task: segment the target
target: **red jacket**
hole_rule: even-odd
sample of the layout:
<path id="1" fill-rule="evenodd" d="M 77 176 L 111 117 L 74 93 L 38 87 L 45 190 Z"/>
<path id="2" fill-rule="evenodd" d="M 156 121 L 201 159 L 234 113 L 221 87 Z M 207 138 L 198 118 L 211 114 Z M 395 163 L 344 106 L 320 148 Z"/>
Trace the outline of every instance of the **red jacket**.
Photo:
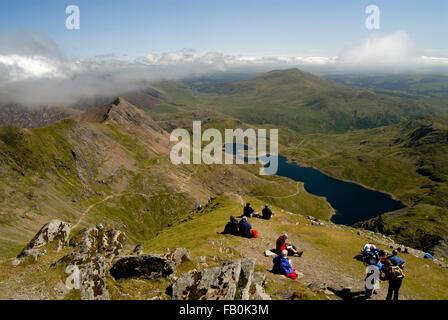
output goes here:
<path id="1" fill-rule="evenodd" d="M 281 236 L 277 239 L 276 244 L 276 251 L 280 253 L 282 252 L 280 251 L 286 250 L 286 243 L 285 238 L 284 240 L 282 236 Z"/>

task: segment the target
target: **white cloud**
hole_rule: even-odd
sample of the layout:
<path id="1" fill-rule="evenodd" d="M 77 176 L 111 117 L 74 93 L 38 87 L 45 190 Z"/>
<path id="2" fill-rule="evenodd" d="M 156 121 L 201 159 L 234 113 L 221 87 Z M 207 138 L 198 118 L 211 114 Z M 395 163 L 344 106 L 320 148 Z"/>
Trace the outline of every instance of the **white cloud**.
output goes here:
<path id="1" fill-rule="evenodd" d="M 359 45 L 353 46 L 343 50 L 339 58 L 339 63 L 353 67 L 361 67 L 374 68 L 388 66 L 394 67 L 409 66 L 415 63 L 422 63 L 421 59 L 419 56 L 415 45 L 405 31 L 398 31 L 391 34 L 382 36 L 376 35 L 369 38 Z"/>
<path id="2" fill-rule="evenodd" d="M 0 38 L 0 103 L 11 102 L 32 106 L 55 104 L 73 104 L 79 99 L 98 96 L 117 95 L 140 88 L 150 82 L 179 79 L 222 71 L 266 71 L 271 69 L 297 67 L 316 71 L 335 70 L 339 72 L 368 71 L 392 71 L 413 72 L 420 68 L 430 68 L 435 71 L 448 66 L 448 58 L 421 56 L 409 37 L 403 30 L 389 35 L 371 37 L 360 44 L 344 49 L 338 57 L 304 56 L 283 55 L 266 57 L 223 54 L 219 52 L 211 52 L 198 56 L 193 49 L 185 49 L 175 52 L 156 54 L 149 53 L 135 59 L 121 59 L 113 54 L 100 55 L 87 59 L 66 59 L 51 40 L 39 34 L 26 35 L 22 33 Z"/>

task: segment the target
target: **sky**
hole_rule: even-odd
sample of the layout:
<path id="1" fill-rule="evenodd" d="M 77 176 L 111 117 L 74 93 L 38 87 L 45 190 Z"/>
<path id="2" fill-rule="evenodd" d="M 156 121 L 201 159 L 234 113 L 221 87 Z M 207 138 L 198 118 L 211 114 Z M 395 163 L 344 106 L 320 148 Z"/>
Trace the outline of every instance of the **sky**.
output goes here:
<path id="1" fill-rule="evenodd" d="M 448 1 L 438 0 L 419 1 L 415 0 L 319 0 L 313 1 L 289 0 L 98 0 L 16 0 L 0 2 L 0 99 L 15 101 L 20 94 L 27 98 L 23 103 L 51 101 L 55 98 L 36 100 L 31 91 L 35 87 L 37 92 L 59 85 L 62 93 L 70 90 L 70 86 L 78 90 L 78 95 L 92 95 L 120 89 L 126 80 L 126 87 L 141 80 L 152 81 L 230 70 L 286 68 L 294 66 L 322 72 L 369 72 L 382 70 L 392 72 L 445 72 L 448 68 Z M 66 7 L 74 4 L 80 9 L 80 30 L 66 29 Z M 380 26 L 378 30 L 368 30 L 364 24 L 368 16 L 365 11 L 370 4 L 379 7 Z M 75 99 L 73 92 L 70 97 L 62 94 L 57 100 Z M 82 82 L 89 83 L 89 88 L 82 88 Z M 97 81 L 108 82 L 97 86 Z M 92 87 L 100 87 L 96 92 Z"/>

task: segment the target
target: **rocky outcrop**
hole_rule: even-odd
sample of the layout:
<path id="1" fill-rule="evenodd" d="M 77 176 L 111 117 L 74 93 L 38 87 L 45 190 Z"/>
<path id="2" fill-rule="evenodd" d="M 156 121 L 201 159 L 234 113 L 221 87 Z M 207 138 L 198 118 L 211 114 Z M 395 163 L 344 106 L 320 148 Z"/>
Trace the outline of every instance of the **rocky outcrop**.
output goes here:
<path id="1" fill-rule="evenodd" d="M 106 280 L 105 276 L 108 264 L 104 256 L 100 254 L 91 255 L 75 251 L 74 251 L 70 254 L 62 259 L 67 262 L 67 266 L 66 270 L 70 270 L 74 274 L 75 288 L 79 288 L 82 301 L 83 300 L 109 300 L 109 293 L 106 286 Z"/>
<path id="2" fill-rule="evenodd" d="M 257 293 L 257 285 L 259 285 L 258 291 L 260 295 L 265 292 L 259 284 L 253 284 L 255 259 L 242 259 L 240 260 L 234 260 L 226 262 L 220 267 L 211 268 L 200 271 L 194 270 L 182 276 L 173 284 L 172 291 L 172 299 L 177 300 L 220 300 L 249 299 L 252 292 L 252 287 Z M 263 297 L 268 299 L 267 295 Z"/>
<path id="3" fill-rule="evenodd" d="M 109 299 L 109 294 L 106 285 L 105 275 L 110 262 L 115 256 L 119 255 L 124 245 L 126 238 L 125 234 L 118 230 L 107 230 L 101 225 L 96 225 L 98 226 L 85 229 L 70 240 L 70 246 L 74 247 L 73 251 L 56 262 L 52 265 L 66 264 L 66 271 L 71 273 L 75 282 L 74 287 L 79 288 L 82 300 L 102 300 Z"/>
<path id="4" fill-rule="evenodd" d="M 58 252 L 62 247 L 67 245 L 70 234 L 72 224 L 58 220 L 52 220 L 43 226 L 35 236 L 22 251 L 18 256 L 18 258 L 22 258 L 31 255 L 35 256 L 36 258 L 41 254 L 37 254 L 36 248 L 42 247 L 49 244 L 56 244 L 55 248 Z"/>
<path id="5" fill-rule="evenodd" d="M 178 265 L 182 263 L 183 262 L 190 260 L 190 254 L 188 250 L 184 248 L 177 248 L 172 251 L 164 256 L 167 259 L 175 263 L 175 265 Z"/>
<path id="6" fill-rule="evenodd" d="M 118 230 L 107 230 L 100 224 L 95 227 L 85 229 L 76 236 L 70 240 L 70 246 L 77 248 L 79 248 L 80 252 L 89 255 L 97 254 L 98 253 L 104 255 L 105 259 L 111 260 L 120 253 L 123 248 L 126 238 L 125 234 Z"/>
<path id="7" fill-rule="evenodd" d="M 241 296 L 240 299 L 245 300 L 249 300 L 250 296 L 250 290 L 253 279 L 255 263 L 255 259 L 242 259 L 241 262 L 241 270 L 239 279 L 238 284 L 239 291 Z"/>
<path id="8" fill-rule="evenodd" d="M 141 278 L 150 279 L 169 276 L 174 272 L 177 266 L 173 261 L 158 255 L 148 254 L 144 255 L 131 255 L 118 257 L 114 259 L 112 268 L 110 270 L 111 275 L 116 279 L 127 278 Z"/>

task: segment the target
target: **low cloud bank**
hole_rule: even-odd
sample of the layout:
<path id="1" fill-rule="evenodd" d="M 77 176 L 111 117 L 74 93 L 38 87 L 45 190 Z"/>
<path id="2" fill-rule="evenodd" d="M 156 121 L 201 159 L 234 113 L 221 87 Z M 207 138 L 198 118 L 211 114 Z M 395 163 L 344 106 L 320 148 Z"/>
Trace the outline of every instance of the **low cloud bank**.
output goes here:
<path id="1" fill-rule="evenodd" d="M 160 54 L 149 54 L 133 59 L 119 59 L 112 54 L 99 56 L 87 59 L 67 59 L 52 40 L 41 34 L 23 32 L 0 37 L 0 103 L 16 103 L 31 107 L 46 105 L 70 105 L 81 99 L 113 95 L 117 95 L 144 87 L 153 82 L 169 80 L 175 80 L 227 71 L 265 71 L 277 68 L 299 67 L 308 70 L 324 72 L 415 72 L 422 71 L 440 72 L 448 70 L 448 58 L 421 55 L 405 31 L 398 31 L 390 35 L 374 36 L 357 45 L 347 47 L 336 57 L 275 56 L 269 57 L 260 57 L 222 54 L 218 52 L 211 52 L 198 56 L 193 49 L 188 49 Z"/>

